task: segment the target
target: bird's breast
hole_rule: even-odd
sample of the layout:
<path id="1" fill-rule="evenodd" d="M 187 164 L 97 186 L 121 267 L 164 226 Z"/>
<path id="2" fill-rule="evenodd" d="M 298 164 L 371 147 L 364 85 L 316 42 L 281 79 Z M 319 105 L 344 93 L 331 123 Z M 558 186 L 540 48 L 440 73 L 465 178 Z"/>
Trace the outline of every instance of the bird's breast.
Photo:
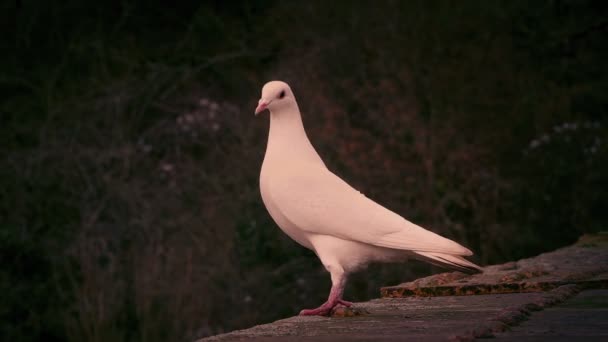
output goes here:
<path id="1" fill-rule="evenodd" d="M 260 177 L 260 188 L 261 196 L 267 210 L 275 222 L 281 229 L 284 232 L 291 238 L 306 248 L 313 249 L 312 245 L 309 240 L 308 235 L 285 217 L 282 213 L 281 207 L 281 203 L 277 203 L 273 198 L 272 194 L 273 182 L 282 181 L 280 177 L 272 178 L 272 172 L 268 168 L 263 165 Z"/>

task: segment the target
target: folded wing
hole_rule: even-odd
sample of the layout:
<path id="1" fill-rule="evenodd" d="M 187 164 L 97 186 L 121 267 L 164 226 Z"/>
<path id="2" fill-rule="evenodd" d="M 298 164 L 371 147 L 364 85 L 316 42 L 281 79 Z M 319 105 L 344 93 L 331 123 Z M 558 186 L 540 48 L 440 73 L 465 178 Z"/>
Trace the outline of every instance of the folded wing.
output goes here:
<path id="1" fill-rule="evenodd" d="M 471 255 L 471 251 L 455 242 L 429 231 L 406 220 L 402 217 L 369 199 L 325 168 L 306 165 L 291 165 L 292 171 L 273 175 L 284 179 L 274 179 L 269 189 L 269 193 L 283 215 L 296 226 L 307 233 L 329 235 L 348 240 L 356 241 L 387 248 L 425 252 L 433 252 L 464 256 Z"/>

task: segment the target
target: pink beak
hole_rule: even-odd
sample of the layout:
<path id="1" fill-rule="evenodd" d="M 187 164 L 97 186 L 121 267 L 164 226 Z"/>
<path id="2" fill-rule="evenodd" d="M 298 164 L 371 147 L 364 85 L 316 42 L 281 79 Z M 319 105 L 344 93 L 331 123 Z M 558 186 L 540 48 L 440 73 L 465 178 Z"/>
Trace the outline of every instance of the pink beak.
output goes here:
<path id="1" fill-rule="evenodd" d="M 268 108 L 267 107 L 269 103 L 265 100 L 264 99 L 260 99 L 258 103 L 258 105 L 256 109 L 255 108 L 255 113 L 256 115 Z"/>

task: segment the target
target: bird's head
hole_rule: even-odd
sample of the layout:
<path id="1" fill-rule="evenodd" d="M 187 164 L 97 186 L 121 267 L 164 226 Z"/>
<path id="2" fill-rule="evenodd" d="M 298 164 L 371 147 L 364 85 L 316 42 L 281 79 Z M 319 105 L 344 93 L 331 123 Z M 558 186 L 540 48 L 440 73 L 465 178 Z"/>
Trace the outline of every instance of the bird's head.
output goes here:
<path id="1" fill-rule="evenodd" d="M 256 115 L 267 109 L 272 112 L 277 112 L 284 108 L 293 107 L 296 103 L 292 91 L 287 83 L 280 81 L 271 81 L 266 83 L 262 89 L 262 95 L 258 102 L 258 105 L 255 111 Z"/>

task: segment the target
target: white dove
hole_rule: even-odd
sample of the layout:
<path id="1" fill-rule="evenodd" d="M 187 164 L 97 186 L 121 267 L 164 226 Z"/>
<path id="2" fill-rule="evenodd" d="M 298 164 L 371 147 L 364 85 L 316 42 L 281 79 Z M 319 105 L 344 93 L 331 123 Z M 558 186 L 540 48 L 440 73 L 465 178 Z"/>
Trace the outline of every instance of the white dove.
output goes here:
<path id="1" fill-rule="evenodd" d="M 301 310 L 300 315 L 329 315 L 334 307 L 339 304 L 349 306 L 353 304 L 342 299 L 347 275 L 371 262 L 382 261 L 400 261 L 412 256 L 432 263 L 467 272 L 479 272 L 481 268 L 462 257 L 472 255 L 470 250 L 457 243 L 418 226 L 371 200 L 345 182 L 327 168 L 307 137 L 296 100 L 288 84 L 280 81 L 271 81 L 264 85 L 261 98 L 255 111 L 256 115 L 266 109 L 270 110 L 270 124 L 268 141 L 260 176 L 260 188 L 263 201 L 269 213 L 281 229 L 299 244 L 314 251 L 331 276 L 332 285 L 328 300 L 318 308 Z"/>

